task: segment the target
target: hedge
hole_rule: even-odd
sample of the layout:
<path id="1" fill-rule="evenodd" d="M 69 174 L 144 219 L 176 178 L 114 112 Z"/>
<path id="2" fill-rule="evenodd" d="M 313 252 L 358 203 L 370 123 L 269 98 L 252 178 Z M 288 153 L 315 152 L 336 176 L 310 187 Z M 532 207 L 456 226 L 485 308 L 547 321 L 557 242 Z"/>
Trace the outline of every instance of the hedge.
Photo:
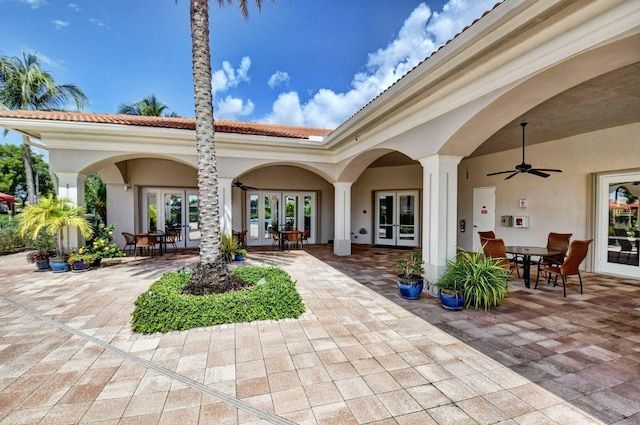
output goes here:
<path id="1" fill-rule="evenodd" d="M 232 269 L 234 273 L 254 286 L 238 291 L 201 296 L 181 294 L 192 274 L 180 271 L 167 273 L 151 285 L 149 290 L 140 295 L 134 304 L 135 308 L 132 314 L 132 331 L 144 333 L 166 332 L 229 323 L 248 322 L 258 320 L 276 320 L 286 318 L 298 318 L 305 310 L 305 306 L 290 276 L 281 268 L 266 266 L 247 266 Z"/>

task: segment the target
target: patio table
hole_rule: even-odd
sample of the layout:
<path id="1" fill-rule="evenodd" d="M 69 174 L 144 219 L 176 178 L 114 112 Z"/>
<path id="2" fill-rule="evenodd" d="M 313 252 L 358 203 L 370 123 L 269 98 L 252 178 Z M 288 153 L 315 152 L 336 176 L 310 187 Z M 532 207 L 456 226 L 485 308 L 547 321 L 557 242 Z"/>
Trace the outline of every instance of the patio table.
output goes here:
<path id="1" fill-rule="evenodd" d="M 505 252 L 523 257 L 523 277 L 526 288 L 530 288 L 530 274 L 531 256 L 548 256 L 560 254 L 561 251 L 544 247 L 517 245 L 505 246 Z"/>

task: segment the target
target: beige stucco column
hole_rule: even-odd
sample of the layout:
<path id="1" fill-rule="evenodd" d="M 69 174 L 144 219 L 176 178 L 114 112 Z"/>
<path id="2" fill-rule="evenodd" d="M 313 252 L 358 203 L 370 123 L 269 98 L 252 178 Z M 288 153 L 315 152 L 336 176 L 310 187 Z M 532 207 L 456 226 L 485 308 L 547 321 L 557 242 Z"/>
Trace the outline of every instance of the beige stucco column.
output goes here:
<path id="1" fill-rule="evenodd" d="M 218 177 L 218 196 L 220 224 L 221 233 L 231 235 L 232 233 L 232 186 L 233 178 L 228 178 Z"/>
<path id="2" fill-rule="evenodd" d="M 423 167 L 423 189 L 422 242 L 423 258 L 425 262 L 425 276 L 429 282 L 434 282 L 444 271 L 446 264 L 446 260 L 455 258 L 457 245 L 457 166 L 463 157 L 455 156 L 433 155 L 419 160 Z"/>
<path id="3" fill-rule="evenodd" d="M 55 174 L 57 185 L 57 191 L 58 197 L 68 197 L 75 205 L 84 206 L 84 195 L 85 197 L 84 184 L 87 176 L 83 174 L 71 172 L 55 172 Z M 67 246 L 73 249 L 84 245 L 85 241 L 77 229 L 69 229 L 68 235 L 64 235 L 66 239 L 64 249 L 66 250 Z"/>
<path id="4" fill-rule="evenodd" d="M 343 256 L 351 255 L 351 190 L 352 182 L 334 182 L 335 189 L 334 222 L 334 255 Z"/>

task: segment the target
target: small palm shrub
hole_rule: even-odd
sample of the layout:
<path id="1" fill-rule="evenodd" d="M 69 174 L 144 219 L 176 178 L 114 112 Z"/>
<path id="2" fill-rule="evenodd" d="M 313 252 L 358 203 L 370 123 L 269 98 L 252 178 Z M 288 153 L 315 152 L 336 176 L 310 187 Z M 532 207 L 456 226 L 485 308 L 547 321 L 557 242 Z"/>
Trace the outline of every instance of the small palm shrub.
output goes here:
<path id="1" fill-rule="evenodd" d="M 200 295 L 187 295 L 182 293 L 183 288 L 188 284 L 191 273 L 179 271 L 167 273 L 151 285 L 149 290 L 140 295 L 134 304 L 135 308 L 132 314 L 132 330 L 141 333 L 165 332 L 228 323 L 248 322 L 258 320 L 274 320 L 299 317 L 305 310 L 305 306 L 290 276 L 281 268 L 262 266 L 235 267 L 232 272 L 242 279 L 252 284 L 250 288 L 216 294 Z"/>
<path id="2" fill-rule="evenodd" d="M 460 253 L 454 261 L 447 261 L 448 269 L 445 273 L 446 277 L 443 282 L 455 282 L 457 286 L 463 288 L 465 307 L 470 308 L 487 310 L 492 306 L 502 305 L 504 297 L 508 291 L 508 282 L 509 272 L 500 265 L 500 260 L 487 257 L 481 252 L 471 253 L 465 251 Z"/>

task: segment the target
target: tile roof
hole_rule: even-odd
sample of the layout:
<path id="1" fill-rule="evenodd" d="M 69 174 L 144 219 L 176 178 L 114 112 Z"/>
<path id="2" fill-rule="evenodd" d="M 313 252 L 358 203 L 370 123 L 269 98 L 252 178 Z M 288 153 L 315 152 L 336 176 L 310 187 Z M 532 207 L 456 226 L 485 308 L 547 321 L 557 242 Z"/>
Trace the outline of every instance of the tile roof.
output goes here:
<path id="1" fill-rule="evenodd" d="M 9 118 L 58 121 L 139 126 L 175 129 L 195 130 L 195 118 L 156 117 L 115 114 L 108 114 L 77 112 L 53 111 L 2 110 L 1 110 L 0 111 L 0 118 Z M 301 127 L 261 123 L 219 120 L 215 120 L 215 128 L 217 132 L 265 136 L 307 139 L 311 136 L 326 136 L 333 130 L 305 127 Z"/>

